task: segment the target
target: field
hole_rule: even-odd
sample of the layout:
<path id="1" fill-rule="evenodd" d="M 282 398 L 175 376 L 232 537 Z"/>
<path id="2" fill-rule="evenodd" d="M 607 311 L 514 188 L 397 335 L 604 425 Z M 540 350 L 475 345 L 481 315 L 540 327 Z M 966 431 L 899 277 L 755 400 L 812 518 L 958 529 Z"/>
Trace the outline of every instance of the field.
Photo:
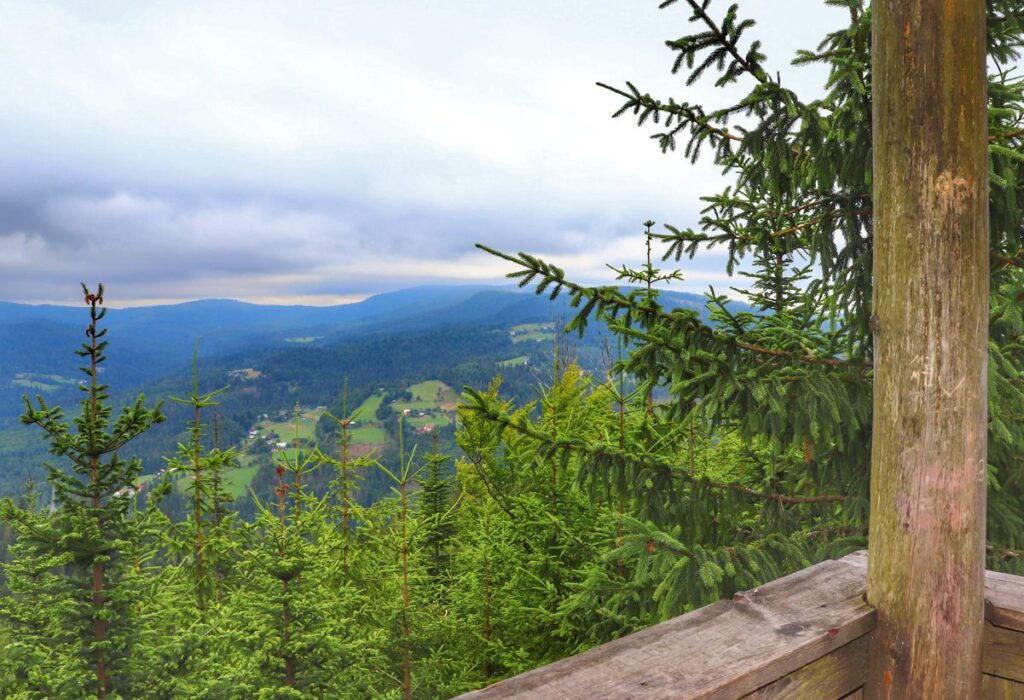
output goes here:
<path id="1" fill-rule="evenodd" d="M 403 419 L 413 428 L 421 428 L 427 425 L 442 426 L 450 425 L 457 400 L 456 391 L 439 380 L 428 380 L 408 387 L 413 400 L 393 402 L 392 407 L 400 416 L 406 408 L 412 413 Z M 371 453 L 387 443 L 388 433 L 375 414 L 385 398 L 379 393 L 374 393 L 365 399 L 352 413 L 357 415 L 350 430 L 353 457 Z M 224 490 L 236 498 L 245 496 L 248 488 L 259 468 L 256 457 L 243 453 L 238 459 L 240 467 L 223 472 Z M 284 420 L 263 420 L 255 426 L 263 436 L 275 432 L 280 442 L 291 443 L 296 434 L 294 417 Z M 299 416 L 298 434 L 301 439 L 311 442 L 315 440 L 315 430 L 317 422 L 323 413 L 323 409 L 303 411 Z M 294 460 L 294 448 L 277 449 L 272 460 Z M 186 492 L 191 477 L 182 475 L 176 479 L 175 488 L 180 492 Z M 140 478 L 140 484 L 150 481 L 154 476 L 148 475 Z M 430 411 L 432 415 L 416 416 L 418 411 Z"/>
<path id="2" fill-rule="evenodd" d="M 453 389 L 439 380 L 428 380 L 410 386 L 408 390 L 413 397 L 409 401 L 392 401 L 391 406 L 396 414 L 402 415 L 406 411 L 410 412 L 402 418 L 406 424 L 414 428 L 421 428 L 427 425 L 433 425 L 438 427 L 450 425 L 452 421 L 449 413 L 455 410 L 457 403 L 457 395 Z M 376 393 L 366 399 L 357 410 L 358 416 L 351 432 L 353 446 L 380 446 L 387 442 L 387 433 L 384 427 L 376 418 L 376 412 L 383 401 L 383 395 Z M 416 415 L 420 411 L 431 413 L 423 416 Z"/>
<path id="3" fill-rule="evenodd" d="M 291 442 L 296 436 L 296 424 L 295 417 L 280 421 L 263 421 L 257 426 L 261 434 L 276 433 L 282 442 Z M 316 424 L 323 412 L 322 410 L 302 411 L 299 417 L 298 426 L 298 438 L 312 441 L 314 438 Z"/>
<path id="4" fill-rule="evenodd" d="M 12 385 L 28 389 L 33 389 L 39 391 L 52 391 L 64 386 L 68 386 L 77 384 L 78 380 L 58 375 L 52 374 L 18 373 L 11 382 Z"/>
<path id="5" fill-rule="evenodd" d="M 513 343 L 519 343 L 529 341 L 540 341 L 551 340 L 554 336 L 552 323 L 534 323 L 532 324 L 523 324 L 515 326 L 511 329 L 514 334 L 512 338 Z"/>
<path id="6" fill-rule="evenodd" d="M 507 360 L 501 361 L 496 364 L 501 367 L 508 367 L 521 366 L 527 364 L 528 360 L 528 356 L 522 355 Z"/>
<path id="7" fill-rule="evenodd" d="M 385 443 L 387 439 L 386 431 L 376 418 L 376 412 L 383 401 L 383 396 L 375 392 L 368 397 L 350 414 L 356 417 L 349 432 L 354 445 L 368 445 L 377 446 Z"/>
<path id="8" fill-rule="evenodd" d="M 368 424 L 361 423 L 350 430 L 351 439 L 354 444 L 358 444 L 379 445 L 385 443 L 387 438 L 386 431 L 377 422 Z"/>
<path id="9" fill-rule="evenodd" d="M 405 423 L 414 427 L 422 427 L 428 425 L 432 425 L 439 427 L 450 425 L 451 420 L 445 413 L 437 413 L 433 415 L 417 416 L 411 415 L 404 418 Z"/>
<path id="10" fill-rule="evenodd" d="M 253 465 L 229 469 L 222 473 L 222 486 L 225 492 L 235 499 L 246 495 L 249 486 L 258 471 L 258 465 Z M 175 490 L 185 494 L 193 478 L 187 475 L 178 478 L 175 484 Z M 145 477 L 140 478 L 140 483 L 145 483 Z"/>
<path id="11" fill-rule="evenodd" d="M 393 402 L 392 407 L 399 416 L 406 408 L 411 412 L 402 419 L 409 426 L 416 429 L 429 425 L 440 427 L 451 425 L 457 400 L 456 391 L 439 380 L 428 380 L 408 387 L 413 400 Z M 384 396 L 375 392 L 365 399 L 352 414 L 359 413 L 350 428 L 352 458 L 377 452 L 388 442 L 388 434 L 383 424 L 375 418 Z M 243 453 L 238 456 L 238 467 L 226 470 L 222 475 L 224 491 L 235 498 L 245 497 L 264 457 Z M 286 420 L 263 420 L 256 426 L 261 434 L 277 433 L 281 442 L 291 443 L 295 435 L 295 419 L 291 418 Z M 303 411 L 299 418 L 299 437 L 312 442 L 315 438 L 315 427 L 324 409 Z M 191 476 L 179 473 L 173 476 L 175 490 L 185 494 L 191 483 Z M 294 460 L 295 448 L 276 449 L 272 461 Z M 151 473 L 140 477 L 139 484 L 150 484 L 157 477 Z M 26 439 L 25 430 L 16 434 L 19 439 Z M 421 411 L 431 413 L 421 416 L 415 414 Z M 8 433 L 2 432 L 0 439 L 6 438 Z M 309 448 L 300 448 L 301 453 Z"/>
<path id="12" fill-rule="evenodd" d="M 372 393 L 353 413 L 353 415 L 358 414 L 357 420 L 363 423 L 376 420 L 375 415 L 383 400 L 383 396 L 378 393 Z"/>
<path id="13" fill-rule="evenodd" d="M 439 408 L 443 410 L 454 410 L 457 402 L 457 395 L 451 387 L 437 380 L 428 380 L 408 387 L 413 397 L 413 401 L 396 401 L 391 404 L 397 413 L 407 409 L 414 410 L 421 410 Z"/>

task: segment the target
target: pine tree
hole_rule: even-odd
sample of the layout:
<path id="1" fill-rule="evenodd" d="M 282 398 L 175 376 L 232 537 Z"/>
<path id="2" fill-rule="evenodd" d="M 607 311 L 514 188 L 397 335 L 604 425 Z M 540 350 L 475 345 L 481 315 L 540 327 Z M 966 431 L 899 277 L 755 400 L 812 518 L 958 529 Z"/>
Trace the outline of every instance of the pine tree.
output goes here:
<path id="1" fill-rule="evenodd" d="M 188 543 L 183 543 L 188 554 L 195 608 L 202 616 L 210 598 L 220 598 L 220 582 L 231 545 L 229 535 L 231 524 L 223 505 L 230 500 L 222 487 L 222 472 L 235 462 L 237 455 L 233 450 L 204 449 L 205 425 L 202 421 L 202 409 L 218 405 L 214 399 L 229 388 L 225 387 L 206 393 L 199 392 L 197 362 L 198 342 L 193 357 L 192 375 L 193 383 L 192 390 L 183 398 L 171 397 L 172 401 L 186 405 L 192 410 L 188 433 L 188 443 L 179 443 L 177 455 L 168 461 L 167 472 L 182 472 L 187 475 L 186 488 L 192 499 L 192 518 L 186 525 Z"/>
<path id="2" fill-rule="evenodd" d="M 419 497 L 419 517 L 422 523 L 423 533 L 421 537 L 421 545 L 426 548 L 428 558 L 427 571 L 432 580 L 439 582 L 448 578 L 450 563 L 450 550 L 455 532 L 455 523 L 453 517 L 454 505 L 452 501 L 453 478 L 446 474 L 448 458 L 437 451 L 437 442 L 435 434 L 432 452 L 426 455 L 417 482 L 420 488 Z"/>
<path id="3" fill-rule="evenodd" d="M 707 154 L 732 181 L 722 192 L 702 198 L 706 206 L 695 227 L 667 226 L 653 237 L 665 246 L 664 259 L 679 261 L 717 246 L 727 250 L 727 273 L 746 267 L 753 312 L 735 313 L 714 290 L 708 296 L 709 324 L 692 309 L 664 307 L 646 288 L 588 287 L 572 282 L 563 270 L 527 253 L 512 255 L 479 246 L 517 266 L 509 276 L 553 297 L 566 293 L 577 312 L 566 328 L 582 333 L 594 319 L 605 323 L 632 351 L 617 368 L 670 397 L 655 407 L 655 424 L 646 436 L 628 441 L 567 439 L 515 419 L 480 394 L 470 399 L 474 410 L 559 452 L 588 455 L 592 468 L 583 479 L 621 471 L 640 507 L 626 525 L 636 538 L 619 552 L 636 563 L 636 576 L 667 565 L 663 591 L 670 596 L 703 588 L 692 604 L 866 544 L 871 427 L 873 338 L 872 333 L 871 17 L 861 0 L 828 0 L 827 4 L 847 10 L 848 25 L 827 35 L 814 51 L 798 51 L 793 65 L 824 64 L 829 73 L 823 96 L 808 100 L 787 87 L 756 41 L 747 39 L 754 26 L 734 4 L 720 13 L 712 0 L 667 0 L 661 8 L 684 7 L 699 29 L 666 43 L 675 56 L 672 67 L 692 85 L 708 76 L 741 98 L 716 106 L 653 97 L 629 82 L 623 88 L 601 85 L 624 100 L 615 116 L 632 114 L 666 153 L 679 148 L 690 161 Z M 992 245 L 990 444 L 989 568 L 1021 569 L 1017 549 L 1024 532 L 1017 510 L 1022 462 L 1015 446 L 1024 438 L 1019 377 L 1024 364 L 1017 306 L 1024 297 L 1024 243 L 1016 192 L 1021 181 L 1024 102 L 1021 83 L 1004 67 L 1019 56 L 1024 38 L 1023 12 L 1015 2 L 989 1 L 989 109 Z M 687 428 L 692 425 L 720 440 L 733 434 L 748 447 L 742 477 L 725 479 L 688 472 Z M 679 586 L 686 580 L 703 582 L 703 586 Z"/>
<path id="4" fill-rule="evenodd" d="M 141 624 L 136 613 L 145 589 L 141 574 L 131 554 L 142 548 L 149 532 L 151 510 L 136 513 L 133 504 L 141 463 L 136 459 L 122 459 L 118 454 L 130 441 L 164 419 L 159 407 L 146 409 L 142 395 L 114 419 L 107 386 L 99 378 L 107 344 L 99 324 L 105 314 L 102 284 L 95 293 L 82 285 L 91 320 L 85 332 L 88 340 L 76 354 L 85 359 L 82 410 L 69 426 L 60 407 L 51 407 L 40 397 L 34 405 L 27 399 L 22 423 L 39 426 L 49 443 L 51 453 L 68 461 L 69 470 L 47 463 L 48 481 L 53 490 L 55 509 L 20 508 L 8 499 L 0 505 L 0 517 L 18 533 L 11 562 L 4 567 L 12 596 L 3 600 L 0 612 L 17 636 L 17 648 L 7 650 L 3 664 L 13 664 L 20 694 L 31 697 L 134 696 L 146 675 L 133 654 L 139 645 Z"/>
<path id="5" fill-rule="evenodd" d="M 359 411 L 350 414 L 348 410 L 348 383 L 346 379 L 343 389 L 340 418 L 326 410 L 322 418 L 338 427 L 338 457 L 324 455 L 325 461 L 335 467 L 336 475 L 332 483 L 332 489 L 337 495 L 337 506 L 341 543 L 341 575 L 343 586 L 349 579 L 351 564 L 352 530 L 355 507 L 354 497 L 361 476 L 360 471 L 374 464 L 373 460 L 367 457 L 352 458 L 351 453 L 351 426 L 359 417 Z"/>
<path id="6" fill-rule="evenodd" d="M 311 494 L 307 479 L 326 462 L 316 447 L 304 452 L 297 447 L 278 452 L 275 465 L 276 486 L 274 503 L 257 503 L 257 520 L 244 531 L 246 556 L 239 563 L 237 584 L 224 600 L 218 626 L 210 632 L 210 667 L 202 669 L 204 693 L 212 697 L 300 698 L 305 697 L 342 697 L 361 694 L 353 682 L 354 669 L 367 676 L 366 668 L 358 666 L 358 629 L 353 626 L 351 589 L 337 587 L 337 542 L 326 499 Z"/>
<path id="7" fill-rule="evenodd" d="M 624 583 L 617 575 L 615 558 L 605 556 L 613 550 L 619 513 L 611 497 L 616 493 L 614 477 L 602 482 L 581 477 L 588 468 L 589 457 L 550 448 L 536 436 L 547 435 L 554 441 L 594 440 L 613 432 L 619 421 L 604 390 L 590 392 L 591 384 L 576 364 L 568 364 L 556 384 L 540 394 L 539 414 L 532 418 L 532 406 L 500 417 L 483 414 L 472 405 L 462 407 L 459 444 L 466 456 L 457 469 L 464 505 L 460 507 L 460 545 L 456 569 L 460 614 L 484 643 L 471 651 L 477 672 L 490 679 L 519 672 L 578 651 L 594 642 L 593 629 L 615 615 L 605 604 L 610 594 L 623 589 Z M 587 609 L 571 606 L 596 570 L 602 579 L 600 602 Z M 496 382 L 484 396 L 487 405 L 511 406 L 500 398 Z M 642 394 L 639 413 L 646 415 Z"/>

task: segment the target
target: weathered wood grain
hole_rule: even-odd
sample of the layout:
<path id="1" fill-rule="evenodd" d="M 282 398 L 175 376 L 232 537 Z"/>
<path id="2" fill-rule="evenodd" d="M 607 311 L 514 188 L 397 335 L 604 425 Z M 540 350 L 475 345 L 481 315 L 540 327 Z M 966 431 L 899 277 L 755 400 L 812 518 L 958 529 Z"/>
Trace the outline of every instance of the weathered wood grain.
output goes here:
<path id="1" fill-rule="evenodd" d="M 982 669 L 984 673 L 1024 683 L 1024 633 L 986 623 L 983 638 Z"/>
<path id="2" fill-rule="evenodd" d="M 989 293 L 990 268 L 986 74 L 986 0 L 873 0 L 872 10 L 873 291 L 874 364 L 869 539 L 871 546 L 867 599 L 877 610 L 877 628 L 869 656 L 865 693 L 872 698 L 976 698 L 980 692 L 984 601 Z"/>
<path id="3" fill-rule="evenodd" d="M 982 679 L 981 696 L 984 700 L 1024 700 L 1024 684 L 1017 683 L 1013 681 L 985 674 Z"/>
<path id="4" fill-rule="evenodd" d="M 863 636 L 874 626 L 874 612 L 864 603 L 865 557 L 861 552 L 837 561 L 823 562 L 755 589 L 555 663 L 462 696 L 467 699 L 527 697 L 598 700 L 606 698 L 674 698 L 733 699 L 752 692 Z"/>
<path id="5" fill-rule="evenodd" d="M 986 620 L 997 626 L 1024 632 L 1024 577 L 998 572 L 987 571 L 985 580 L 986 606 Z"/>
<path id="6" fill-rule="evenodd" d="M 875 617 L 862 600 L 866 584 L 867 556 L 862 550 L 837 561 L 824 562 L 761 587 L 561 661 L 462 696 L 466 698 L 587 698 L 740 698 L 829 698 L 858 699 Z M 996 679 L 985 681 L 983 697 L 1024 698 L 1024 577 L 986 571 L 986 619 L 983 652 L 983 671 Z"/>
<path id="7" fill-rule="evenodd" d="M 865 634 L 859 638 L 744 697 L 748 700 L 770 700 L 805 698 L 826 698 L 830 700 L 845 698 L 858 691 L 864 681 L 870 635 Z"/>

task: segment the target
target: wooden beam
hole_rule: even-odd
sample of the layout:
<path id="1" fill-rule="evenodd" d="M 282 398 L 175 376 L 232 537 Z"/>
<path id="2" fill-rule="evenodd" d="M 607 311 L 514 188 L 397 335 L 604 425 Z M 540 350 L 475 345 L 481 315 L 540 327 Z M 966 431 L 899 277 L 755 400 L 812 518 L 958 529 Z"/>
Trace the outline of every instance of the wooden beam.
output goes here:
<path id="1" fill-rule="evenodd" d="M 874 626 L 874 612 L 864 603 L 865 555 L 857 552 L 837 561 L 826 561 L 760 587 L 560 661 L 462 696 L 466 699 L 529 697 L 594 700 L 626 697 L 732 699 L 753 692 L 862 637 Z"/>
<path id="2" fill-rule="evenodd" d="M 986 600 L 985 615 L 986 619 L 994 625 L 1024 633 L 1024 577 L 998 572 L 987 571 L 985 579 L 985 596 Z"/>
<path id="3" fill-rule="evenodd" d="M 827 561 L 760 587 L 560 661 L 461 696 L 467 699 L 531 697 L 590 700 L 624 697 L 651 698 L 834 698 L 859 697 L 857 688 L 864 682 L 868 649 L 876 617 L 863 601 L 868 567 L 866 552 L 857 552 L 837 561 Z M 982 697 L 1002 697 L 1003 691 L 1018 693 L 1010 696 L 1024 698 L 1024 577 L 986 571 L 986 613 L 990 622 L 984 628 L 983 669 L 986 676 Z"/>
<path id="4" fill-rule="evenodd" d="M 874 0 L 872 6 L 873 194 L 873 264 L 874 396 L 868 601 L 878 610 L 878 627 L 870 655 L 865 692 L 867 698 L 975 698 L 980 693 L 982 652 L 987 416 L 987 345 L 989 290 L 988 190 L 985 0 Z"/>
<path id="5" fill-rule="evenodd" d="M 784 698 L 820 698 L 832 700 L 849 697 L 860 689 L 864 681 L 870 635 L 864 635 L 850 643 L 745 696 L 744 700 L 780 700 Z"/>
<path id="6" fill-rule="evenodd" d="M 985 700 L 1021 700 L 1024 696 L 1024 685 L 1013 681 L 985 674 L 983 677 L 982 684 L 981 697 Z"/>
<path id="7" fill-rule="evenodd" d="M 1015 681 L 1019 683 L 1024 683 L 1024 634 L 1004 628 L 986 624 L 984 628 L 984 637 L 982 666 L 984 673 Z"/>

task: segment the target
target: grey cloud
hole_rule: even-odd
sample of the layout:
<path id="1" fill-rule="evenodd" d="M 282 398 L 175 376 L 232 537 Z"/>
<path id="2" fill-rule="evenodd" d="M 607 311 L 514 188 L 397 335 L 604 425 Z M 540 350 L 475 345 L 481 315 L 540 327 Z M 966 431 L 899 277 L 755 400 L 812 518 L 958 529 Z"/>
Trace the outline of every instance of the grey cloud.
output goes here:
<path id="1" fill-rule="evenodd" d="M 77 279 L 103 279 L 126 299 L 182 299 L 200 296 L 269 297 L 350 295 L 426 282 L 499 280 L 505 268 L 472 249 L 477 240 L 510 251 L 527 250 L 570 261 L 570 272 L 588 281 L 607 279 L 603 256 L 632 255 L 641 221 L 647 218 L 688 226 L 699 212 L 698 194 L 715 190 L 721 177 L 707 162 L 691 166 L 679 156 L 660 156 L 642 131 L 608 117 L 618 103 L 592 83 L 636 78 L 646 90 L 698 99 L 710 93 L 706 85 L 682 90 L 661 42 L 686 30 L 685 13 L 619 0 L 508 3 L 455 1 L 425 6 L 419 3 L 156 2 L 83 6 L 69 1 L 18 4 L 0 27 L 0 90 L 13 97 L 0 105 L 5 157 L 0 160 L 0 299 L 55 300 L 75 297 Z M 795 46 L 812 46 L 825 28 L 842 23 L 838 12 L 791 1 L 750 1 L 742 4 L 764 22 L 772 66 L 784 69 Z M 715 257 L 689 266 L 697 289 L 720 268 Z"/>

